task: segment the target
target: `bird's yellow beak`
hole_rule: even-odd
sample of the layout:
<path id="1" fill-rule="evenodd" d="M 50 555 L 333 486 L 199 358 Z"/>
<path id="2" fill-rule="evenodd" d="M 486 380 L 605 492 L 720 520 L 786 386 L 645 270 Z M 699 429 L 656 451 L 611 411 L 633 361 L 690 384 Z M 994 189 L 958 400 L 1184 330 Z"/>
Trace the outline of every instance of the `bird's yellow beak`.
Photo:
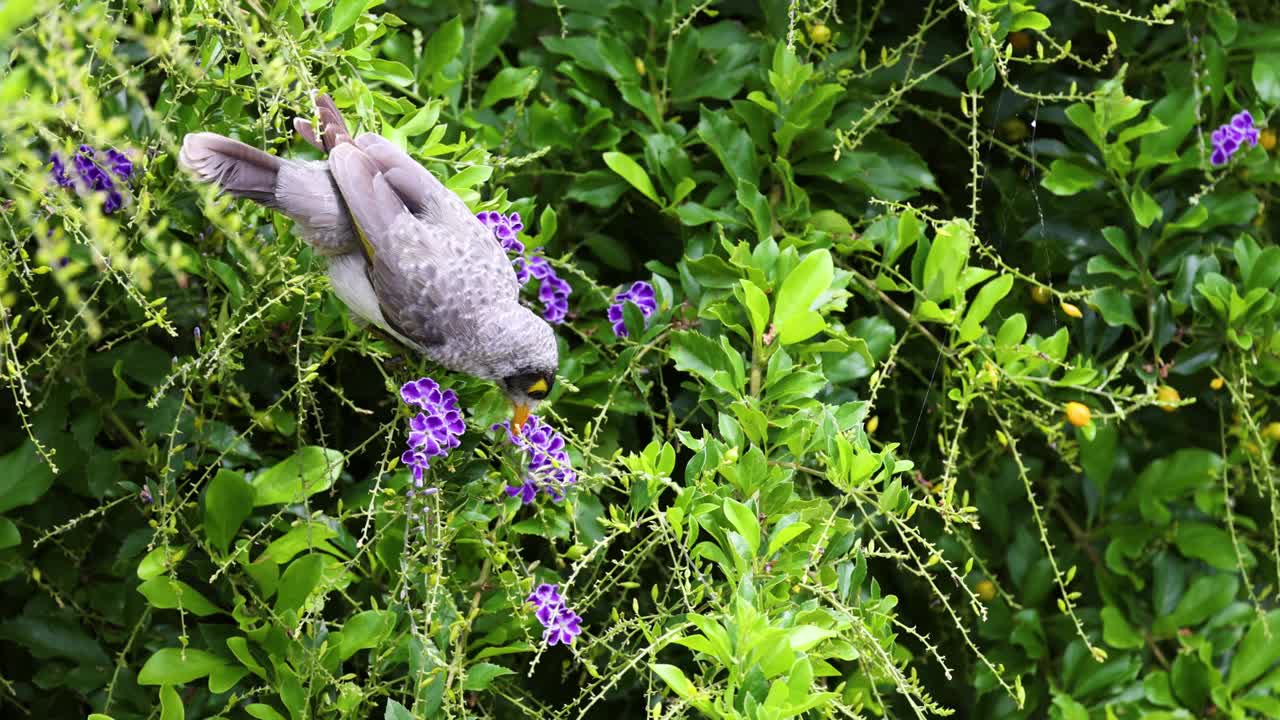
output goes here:
<path id="1" fill-rule="evenodd" d="M 513 402 L 513 416 L 511 425 L 513 432 L 518 436 L 521 432 L 523 427 L 527 421 L 530 415 L 530 408 L 523 404 L 517 402 Z"/>

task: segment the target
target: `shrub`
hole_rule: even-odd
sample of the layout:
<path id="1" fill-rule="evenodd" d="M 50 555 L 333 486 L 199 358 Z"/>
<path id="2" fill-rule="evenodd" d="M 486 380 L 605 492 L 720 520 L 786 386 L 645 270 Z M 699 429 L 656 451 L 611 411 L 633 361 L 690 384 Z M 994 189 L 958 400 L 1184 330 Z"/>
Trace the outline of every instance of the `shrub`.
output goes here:
<path id="1" fill-rule="evenodd" d="M 1083 718 L 1280 717 L 1280 533 L 1276 473 L 1280 260 L 1268 207 L 1279 177 L 1271 119 L 1280 101 L 1280 14 L 1272 3 L 1032 2 L 887 3 L 556 0 L 509 4 L 401 2 L 26 2 L 0 7 L 0 219 L 0 345 L 12 419 L 0 431 L 0 575 L 3 591 L 1 703 L 32 717 L 595 717 L 918 717 Z M 355 323 L 328 288 L 323 265 L 280 216 L 193 184 L 175 166 L 184 133 L 213 130 L 282 155 L 320 157 L 291 133 L 319 91 L 331 93 L 353 125 L 399 142 L 487 219 L 529 276 L 525 299 L 560 322 L 561 380 L 524 437 L 506 431 L 506 401 L 494 385 L 449 373 Z"/>

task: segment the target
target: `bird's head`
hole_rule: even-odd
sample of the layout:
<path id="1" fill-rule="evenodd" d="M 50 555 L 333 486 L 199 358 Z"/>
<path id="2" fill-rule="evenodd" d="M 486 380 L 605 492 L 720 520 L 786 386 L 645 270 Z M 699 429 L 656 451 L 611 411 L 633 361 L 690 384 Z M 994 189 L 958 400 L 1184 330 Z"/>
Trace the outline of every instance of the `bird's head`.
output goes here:
<path id="1" fill-rule="evenodd" d="M 513 412 L 511 427 L 516 434 L 520 433 L 523 426 L 542 400 L 550 393 L 555 381 L 555 370 L 543 368 L 514 374 L 501 378 L 498 382 L 512 404 Z"/>
<path id="2" fill-rule="evenodd" d="M 521 305 L 516 318 L 508 326 L 504 344 L 508 347 L 507 357 L 498 365 L 503 366 L 497 374 L 496 381 L 511 402 L 513 410 L 512 429 L 517 434 L 541 401 L 549 395 L 554 387 L 558 365 L 558 346 L 554 332 L 546 321 Z"/>

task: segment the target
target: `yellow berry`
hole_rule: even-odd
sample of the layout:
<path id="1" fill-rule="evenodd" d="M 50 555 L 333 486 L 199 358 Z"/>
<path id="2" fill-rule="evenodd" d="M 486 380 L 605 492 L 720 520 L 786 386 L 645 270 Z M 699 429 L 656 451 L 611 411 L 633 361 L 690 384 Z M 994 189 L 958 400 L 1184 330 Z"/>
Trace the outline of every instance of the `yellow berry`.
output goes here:
<path id="1" fill-rule="evenodd" d="M 1210 385 L 1211 389 L 1216 390 L 1220 390 L 1224 387 L 1225 383 L 1224 379 L 1220 377 L 1216 377 L 1211 380 Z"/>
<path id="2" fill-rule="evenodd" d="M 1262 433 L 1263 437 L 1272 441 L 1280 441 L 1280 422 L 1271 422 L 1263 428 Z"/>
<path id="3" fill-rule="evenodd" d="M 1069 402 L 1066 406 L 1066 415 L 1069 422 L 1076 427 L 1082 427 L 1091 424 L 1091 411 L 1089 407 L 1079 402 Z"/>
<path id="4" fill-rule="evenodd" d="M 1277 135 L 1272 129 L 1268 128 L 1263 130 L 1260 135 L 1259 143 L 1265 150 L 1270 151 L 1274 149 L 1277 143 Z"/>
<path id="5" fill-rule="evenodd" d="M 1052 297 L 1052 293 L 1047 287 L 1038 285 L 1032 287 L 1030 290 L 1031 297 L 1033 301 L 1039 304 L 1048 304 Z"/>
<path id="6" fill-rule="evenodd" d="M 1014 117 L 1000 124 L 1000 128 L 1001 132 L 1005 139 L 1011 142 L 1016 143 L 1026 139 L 1030 134 L 1028 126 L 1020 118 Z"/>
<path id="7" fill-rule="evenodd" d="M 989 603 L 996 597 L 997 591 L 995 584 L 992 581 L 984 579 L 976 584 L 975 591 L 980 600 L 985 603 Z"/>
<path id="8" fill-rule="evenodd" d="M 635 68 L 637 72 L 641 77 L 645 76 L 647 71 L 646 66 L 642 58 L 636 57 L 634 61 Z"/>
<path id="9" fill-rule="evenodd" d="M 877 429 L 879 424 L 879 420 L 878 416 L 873 416 L 866 424 L 866 432 L 869 434 L 874 434 Z"/>
<path id="10" fill-rule="evenodd" d="M 819 23 L 810 27 L 808 31 L 810 40 L 814 43 L 820 45 L 828 44 L 832 37 L 832 32 L 830 28 L 824 24 Z"/>
<path id="11" fill-rule="evenodd" d="M 1174 412 L 1177 408 L 1177 404 L 1180 400 L 1180 394 L 1175 388 L 1168 386 L 1160 386 L 1157 390 L 1157 400 L 1162 409 L 1167 412 Z"/>
<path id="12" fill-rule="evenodd" d="M 1062 301 L 1060 305 L 1061 310 L 1069 317 L 1078 319 L 1082 317 L 1082 313 L 1080 309 L 1073 304 Z"/>

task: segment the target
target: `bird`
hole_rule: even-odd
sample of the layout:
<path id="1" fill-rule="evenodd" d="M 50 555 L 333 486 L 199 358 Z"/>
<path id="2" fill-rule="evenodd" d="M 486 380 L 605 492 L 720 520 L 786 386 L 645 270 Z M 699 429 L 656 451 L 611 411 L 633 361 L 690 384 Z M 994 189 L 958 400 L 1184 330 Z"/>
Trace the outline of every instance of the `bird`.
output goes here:
<path id="1" fill-rule="evenodd" d="M 502 244 L 455 193 L 392 141 L 370 131 L 353 137 L 331 97 L 321 94 L 315 100 L 319 125 L 299 116 L 292 121 L 295 132 L 327 156 L 325 160 L 292 159 L 274 155 L 213 132 L 195 132 L 184 136 L 178 164 L 202 183 L 211 183 L 235 197 L 244 198 L 291 218 L 300 237 L 327 261 L 327 274 L 335 294 L 359 320 L 376 327 L 444 368 L 497 383 L 512 405 L 511 428 L 517 433 L 554 387 L 559 361 L 558 341 L 549 323 L 519 301 L 520 282 Z"/>

